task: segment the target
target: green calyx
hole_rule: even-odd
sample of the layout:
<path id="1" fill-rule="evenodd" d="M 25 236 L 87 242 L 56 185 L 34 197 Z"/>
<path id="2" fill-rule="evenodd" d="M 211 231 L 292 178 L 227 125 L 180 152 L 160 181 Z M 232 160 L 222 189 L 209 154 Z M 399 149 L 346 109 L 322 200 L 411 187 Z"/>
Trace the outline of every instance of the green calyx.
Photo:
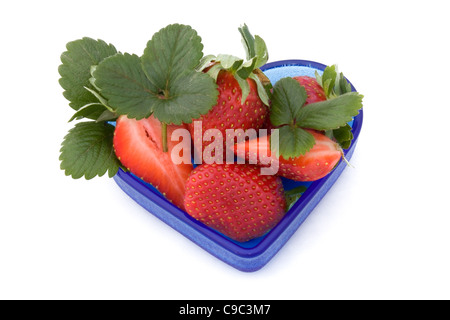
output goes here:
<path id="1" fill-rule="evenodd" d="M 323 88 L 326 95 L 327 99 L 331 99 L 352 91 L 351 84 L 347 81 L 342 72 L 339 73 L 337 65 L 333 65 L 331 66 L 327 66 L 324 71 L 321 77 L 316 70 L 315 75 L 317 81 Z"/>
<path id="2" fill-rule="evenodd" d="M 343 73 L 338 71 L 337 65 L 333 65 L 326 67 L 322 75 L 319 75 L 317 71 L 315 72 L 316 80 L 324 89 L 327 99 L 330 100 L 346 94 L 352 92 L 352 88 L 350 84 L 344 76 Z M 336 140 L 343 149 L 348 149 L 351 145 L 353 138 L 353 136 L 350 125 L 346 125 L 339 128 L 330 130 L 326 130 L 325 133 L 329 138 Z"/>
<path id="3" fill-rule="evenodd" d="M 267 47 L 263 39 L 258 36 L 253 36 L 245 24 L 238 29 L 241 34 L 244 47 L 246 54 L 246 60 L 240 58 L 235 56 L 226 54 L 210 55 L 203 57 L 196 69 L 201 72 L 207 69 L 206 73 L 212 77 L 216 82 L 220 70 L 226 70 L 231 72 L 239 84 L 242 91 L 242 96 L 241 101 L 245 101 L 250 91 L 250 86 L 246 79 L 251 79 L 255 81 L 258 90 L 258 94 L 263 103 L 269 106 L 269 94 L 271 86 L 268 80 L 261 77 L 262 72 L 258 69 L 268 61 L 268 54 Z"/>

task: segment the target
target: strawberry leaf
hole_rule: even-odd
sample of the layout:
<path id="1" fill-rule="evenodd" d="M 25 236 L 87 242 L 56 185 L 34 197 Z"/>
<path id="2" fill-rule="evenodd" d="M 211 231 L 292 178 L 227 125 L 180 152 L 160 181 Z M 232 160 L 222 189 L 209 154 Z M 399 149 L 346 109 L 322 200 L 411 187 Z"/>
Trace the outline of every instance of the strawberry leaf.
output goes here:
<path id="1" fill-rule="evenodd" d="M 199 64 L 200 60 L 203 56 L 201 39 L 191 27 L 177 24 L 173 24 L 166 27 L 157 32 L 147 44 L 147 46 L 142 57 L 142 63 L 144 71 L 151 83 L 156 87 L 163 91 L 167 90 L 171 82 L 186 71 L 192 71 Z"/>
<path id="2" fill-rule="evenodd" d="M 342 72 L 340 74 L 336 65 L 328 66 L 327 65 L 321 77 L 316 70 L 315 75 L 316 79 L 320 85 L 324 88 L 325 96 L 330 99 L 335 97 L 352 91 L 351 85 L 345 78 Z"/>
<path id="3" fill-rule="evenodd" d="M 69 175 L 76 179 L 83 177 L 90 180 L 96 176 L 103 176 L 107 171 L 109 177 L 113 177 L 117 172 L 120 166 L 120 161 L 116 158 L 113 147 L 113 139 L 115 127 L 104 122 L 98 123 L 89 121 L 78 123 L 69 132 L 65 137 L 60 151 L 61 169 L 64 170 L 66 175 Z"/>
<path id="4" fill-rule="evenodd" d="M 206 114 L 217 101 L 218 92 L 216 84 L 209 75 L 193 71 L 180 76 L 171 83 L 170 88 L 170 92 L 167 98 L 156 100 L 153 108 L 155 117 L 164 123 L 171 123 L 179 125 L 183 123 L 191 123 L 193 119 L 199 118 L 202 114 Z"/>
<path id="5" fill-rule="evenodd" d="M 269 98 L 271 86 L 270 82 L 267 84 L 263 84 L 263 83 L 261 79 L 256 72 L 254 71 L 250 74 L 249 78 L 254 80 L 257 86 L 258 94 L 263 103 L 268 106 L 270 105 L 270 98 Z"/>
<path id="6" fill-rule="evenodd" d="M 341 72 L 337 81 L 337 83 L 335 87 L 335 91 L 337 95 L 341 95 L 352 91 L 352 88 L 349 82 L 347 81 L 342 72 Z"/>
<path id="7" fill-rule="evenodd" d="M 279 128 L 279 142 L 277 143 L 271 140 L 271 150 L 275 153 L 277 157 L 281 156 L 285 159 L 294 158 L 304 154 L 308 151 L 314 146 L 315 142 L 315 137 L 304 129 L 293 126 L 287 125 Z"/>
<path id="8" fill-rule="evenodd" d="M 91 103 L 78 110 L 71 118 L 69 122 L 83 118 L 96 119 L 98 119 L 105 110 L 104 106 L 100 103 Z"/>
<path id="9" fill-rule="evenodd" d="M 289 211 L 307 189 L 307 187 L 303 185 L 301 185 L 287 191 L 285 191 L 286 207 L 287 208 L 286 211 Z"/>
<path id="10" fill-rule="evenodd" d="M 255 35 L 255 45 L 256 55 L 257 59 L 256 68 L 260 68 L 261 67 L 267 63 L 269 57 L 268 54 L 268 50 L 265 42 L 262 38 L 257 35 Z"/>
<path id="11" fill-rule="evenodd" d="M 142 119 L 154 114 L 161 122 L 174 124 L 189 123 L 202 114 L 206 114 L 216 102 L 218 93 L 216 84 L 210 76 L 194 70 L 199 64 L 202 57 L 202 48 L 201 39 L 191 27 L 180 25 L 171 25 L 157 32 L 148 43 L 142 57 L 128 54 L 118 54 L 105 60 L 97 66 L 94 72 L 95 84 L 101 90 L 101 94 L 107 98 L 110 105 L 117 114 L 124 114 L 131 118 Z"/>
<path id="12" fill-rule="evenodd" d="M 315 142 L 313 136 L 303 129 L 313 129 L 323 131 L 328 131 L 328 135 L 333 137 L 340 143 L 343 148 L 348 148 L 353 138 L 351 132 L 351 128 L 347 124 L 353 117 L 357 115 L 362 107 L 362 95 L 356 92 L 349 92 L 325 101 L 304 105 L 307 95 L 305 89 L 295 80 L 289 77 L 281 79 L 274 85 L 270 118 L 272 124 L 277 127 L 281 126 L 279 134 L 280 139 L 278 148 L 271 143 L 271 148 L 284 158 L 292 158 L 304 154 L 311 149 Z"/>
<path id="13" fill-rule="evenodd" d="M 300 108 L 296 118 L 297 126 L 307 128 L 319 130 L 325 130 L 336 129 L 346 125 L 354 116 L 358 115 L 359 111 L 362 107 L 362 101 L 363 95 L 356 92 L 350 92 L 329 100 L 310 104 L 305 107 Z"/>
<path id="14" fill-rule="evenodd" d="M 337 143 L 344 149 L 348 149 L 350 146 L 353 139 L 353 136 L 352 129 L 347 123 L 346 125 L 341 127 L 337 129 L 326 131 L 326 135 L 332 139 L 336 140 Z"/>
<path id="15" fill-rule="evenodd" d="M 263 39 L 257 35 L 253 36 L 250 32 L 248 27 L 245 23 L 242 27 L 238 28 L 240 33 L 242 37 L 242 41 L 246 54 L 247 60 L 251 60 L 255 58 L 254 68 L 259 68 L 265 64 L 268 60 L 268 52 L 267 47 Z"/>
<path id="16" fill-rule="evenodd" d="M 335 85 L 337 74 L 335 65 L 331 66 L 327 66 L 324 71 L 322 75 L 322 84 L 321 84 L 327 97 L 330 97 L 333 91 Z"/>
<path id="17" fill-rule="evenodd" d="M 158 100 L 158 91 L 147 78 L 143 71 L 140 58 L 136 55 L 124 54 L 119 53 L 102 61 L 97 67 L 93 74 L 95 78 L 95 85 L 100 88 L 101 94 L 107 98 L 110 106 L 119 114 L 124 114 L 130 117 L 139 119 L 150 116 L 153 112 L 152 101 Z"/>
<path id="18" fill-rule="evenodd" d="M 252 59 L 243 64 L 242 66 L 238 71 L 237 69 L 237 74 L 243 79 L 247 79 L 253 71 L 255 68 L 255 67 L 257 60 L 256 58 L 252 58 Z M 245 101 L 244 98 L 243 101 Z"/>
<path id="19" fill-rule="evenodd" d="M 235 72 L 241 67 L 244 62 L 244 60 L 235 56 L 226 54 L 218 54 L 216 58 L 217 61 L 220 61 L 221 64 L 223 69 L 226 69 Z"/>
<path id="20" fill-rule="evenodd" d="M 293 125 L 298 117 L 302 107 L 307 98 L 306 90 L 293 78 L 286 77 L 279 80 L 275 85 L 273 89 L 272 103 L 270 117 L 271 123 L 275 126 L 287 125 L 289 124 Z"/>
<path id="21" fill-rule="evenodd" d="M 67 51 L 63 52 L 61 56 L 61 64 L 58 69 L 60 76 L 59 83 L 64 90 L 63 95 L 70 101 L 69 105 L 76 111 L 89 104 L 98 102 L 96 98 L 88 91 L 84 88 L 94 89 L 89 80 L 91 76 L 90 70 L 92 65 L 96 65 L 106 58 L 117 53 L 117 51 L 114 46 L 101 40 L 96 40 L 87 37 L 71 42 L 66 45 Z"/>

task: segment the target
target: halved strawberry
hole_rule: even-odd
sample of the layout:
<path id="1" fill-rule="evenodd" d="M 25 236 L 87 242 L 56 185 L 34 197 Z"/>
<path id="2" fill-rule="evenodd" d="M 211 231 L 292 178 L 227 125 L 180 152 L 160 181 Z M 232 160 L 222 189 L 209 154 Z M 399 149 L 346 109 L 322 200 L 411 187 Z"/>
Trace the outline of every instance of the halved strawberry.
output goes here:
<path id="1" fill-rule="evenodd" d="M 260 174 L 260 168 L 254 165 L 224 164 L 214 164 L 202 164 L 194 169 L 186 185 L 185 207 L 188 214 L 207 225 L 233 239 L 243 242 L 263 235 L 277 224 L 285 214 L 286 204 L 283 186 L 279 177 Z"/>
<path id="2" fill-rule="evenodd" d="M 171 152 L 173 148 L 177 143 L 168 138 L 168 152 L 163 152 L 162 145 L 161 122 L 152 116 L 148 118 L 140 120 L 130 119 L 125 116 L 120 116 L 117 120 L 113 143 L 115 152 L 121 163 L 130 171 L 134 174 L 152 185 L 162 193 L 167 199 L 180 208 L 184 210 L 184 195 L 186 182 L 193 168 L 192 164 L 174 164 L 171 158 Z M 167 133 L 170 138 L 173 131 L 178 128 L 186 128 L 183 126 L 167 125 Z"/>
<path id="3" fill-rule="evenodd" d="M 315 144 L 312 149 L 301 156 L 294 158 L 285 159 L 280 156 L 278 160 L 272 153 L 270 149 L 270 135 L 254 139 L 244 142 L 236 144 L 235 153 L 238 156 L 238 150 L 245 150 L 245 155 L 247 160 L 252 159 L 257 159 L 258 165 L 274 167 L 274 163 L 279 166 L 277 174 L 286 178 L 297 181 L 314 181 L 322 178 L 332 171 L 342 156 L 342 150 L 338 144 L 323 134 L 312 130 L 306 130 L 314 136 L 315 140 Z"/>

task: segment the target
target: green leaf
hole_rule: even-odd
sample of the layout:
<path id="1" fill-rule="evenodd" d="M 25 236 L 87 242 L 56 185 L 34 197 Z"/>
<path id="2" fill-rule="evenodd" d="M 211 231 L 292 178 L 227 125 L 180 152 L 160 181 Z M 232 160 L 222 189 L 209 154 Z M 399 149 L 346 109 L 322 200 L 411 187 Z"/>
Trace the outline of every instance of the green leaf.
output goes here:
<path id="1" fill-rule="evenodd" d="M 351 92 L 329 100 L 310 104 L 301 108 L 296 118 L 296 126 L 318 130 L 325 130 L 336 129 L 347 124 L 347 122 L 351 121 L 354 116 L 358 115 L 359 111 L 362 107 L 362 103 L 363 95 L 356 92 Z"/>
<path id="2" fill-rule="evenodd" d="M 243 105 L 244 104 L 250 92 L 250 85 L 247 81 L 247 80 L 242 78 L 238 75 L 237 74 L 234 76 L 239 85 L 240 89 L 241 88 L 242 95 L 241 99 Z"/>
<path id="3" fill-rule="evenodd" d="M 268 50 L 265 42 L 262 38 L 257 35 L 255 35 L 255 48 L 256 52 L 257 62 L 255 68 L 259 68 L 266 64 L 269 58 L 268 54 Z"/>
<path id="4" fill-rule="evenodd" d="M 301 186 L 298 186 L 285 192 L 286 205 L 287 209 L 286 211 L 289 211 L 307 189 L 307 187 L 303 185 L 299 185 Z"/>
<path id="5" fill-rule="evenodd" d="M 251 34 L 246 24 L 245 24 L 239 28 L 238 29 L 241 34 L 242 38 L 242 41 L 246 54 L 247 61 L 253 58 L 256 54 L 255 46 L 255 42 L 254 38 Z"/>
<path id="6" fill-rule="evenodd" d="M 195 69 L 200 72 L 204 70 L 204 69 L 212 64 L 212 62 L 216 60 L 216 56 L 214 55 L 207 55 L 203 57 L 202 57 L 199 63 L 196 67 Z"/>
<path id="7" fill-rule="evenodd" d="M 94 119 L 98 119 L 98 118 L 105 110 L 104 106 L 102 104 L 98 103 L 91 103 L 78 110 L 71 118 L 69 121 L 70 122 L 74 120 L 82 119 L 83 118 Z"/>
<path id="8" fill-rule="evenodd" d="M 215 81 L 213 82 L 217 82 L 217 79 L 220 72 L 224 68 L 220 65 L 222 64 L 215 64 L 217 65 L 213 65 L 207 72 L 207 74 Z"/>
<path id="9" fill-rule="evenodd" d="M 118 115 L 114 112 L 109 111 L 111 110 L 104 110 L 103 113 L 100 114 L 96 120 L 96 122 L 107 121 L 113 121 L 117 119 L 118 117 Z"/>
<path id="10" fill-rule="evenodd" d="M 91 76 L 90 70 L 92 65 L 96 65 L 101 62 L 104 58 L 114 55 L 117 51 L 114 46 L 101 40 L 96 40 L 86 37 L 75 41 L 67 43 L 67 50 L 61 56 L 61 64 L 58 69 L 60 76 L 59 83 L 64 90 L 63 94 L 70 102 L 69 104 L 75 111 L 91 103 L 98 102 L 94 96 L 89 92 L 85 90 L 85 86 L 93 90 L 94 88 L 89 80 Z"/>
<path id="11" fill-rule="evenodd" d="M 217 86 L 214 81 L 209 75 L 193 71 L 177 78 L 170 86 L 170 95 L 165 99 L 157 99 L 153 107 L 155 117 L 161 121 L 169 124 L 171 123 L 179 125 L 183 123 L 191 123 L 193 119 L 197 119 L 202 115 L 208 113 L 212 106 L 216 104 L 218 95 Z"/>
<path id="12" fill-rule="evenodd" d="M 107 102 L 107 101 L 95 90 L 100 90 L 97 88 L 94 90 L 87 87 L 85 87 L 86 90 L 92 93 L 97 99 L 104 107 L 105 108 L 110 111 L 113 111 L 111 107 L 109 106 Z M 93 83 L 94 81 L 90 82 Z"/>
<path id="13" fill-rule="evenodd" d="M 173 78 L 165 90 L 156 87 L 152 81 L 148 79 L 142 68 L 139 57 L 135 55 L 123 54 L 118 54 L 105 60 L 97 66 L 95 73 L 96 83 L 101 89 L 101 93 L 107 98 L 109 103 L 116 113 L 126 115 L 131 118 L 142 119 L 154 114 L 161 122 L 177 124 L 188 123 L 202 115 L 207 113 L 217 100 L 218 91 L 213 79 L 209 75 L 194 71 L 186 72 Z"/>
<path id="14" fill-rule="evenodd" d="M 255 68 L 259 68 L 265 64 L 268 60 L 268 52 L 267 47 L 263 39 L 257 35 L 253 36 L 250 32 L 248 27 L 245 23 L 243 26 L 238 29 L 241 34 L 242 38 L 242 42 L 244 46 L 245 51 L 247 60 L 252 60 L 250 59 L 256 58 L 255 63 Z"/>
<path id="15" fill-rule="evenodd" d="M 285 159 L 294 158 L 304 154 L 308 151 L 313 147 L 315 143 L 315 139 L 313 135 L 305 130 L 294 126 L 287 125 L 279 128 L 279 139 L 278 143 L 271 141 L 271 148 L 272 152 L 275 152 L 276 156 L 280 156 Z"/>
<path id="16" fill-rule="evenodd" d="M 351 85 L 345 78 L 343 74 L 344 73 L 340 73 L 338 83 L 337 83 L 335 91 L 340 93 L 337 94 L 340 95 L 353 91 Z"/>
<path id="17" fill-rule="evenodd" d="M 195 30 L 188 26 L 178 24 L 174 24 L 166 27 L 157 32 L 147 44 L 147 46 L 142 57 L 142 63 L 145 74 L 154 87 L 163 92 L 169 91 L 170 84 L 185 72 L 194 70 L 198 65 L 203 55 L 203 45 L 200 38 Z"/>
<path id="18" fill-rule="evenodd" d="M 279 134 L 280 138 L 279 145 L 279 152 L 284 158 L 295 157 L 305 153 L 314 145 L 314 137 L 306 131 L 301 129 L 330 130 L 329 135 L 336 134 L 336 138 L 344 148 L 349 146 L 353 137 L 351 134 L 351 130 L 347 124 L 353 117 L 357 115 L 362 107 L 362 100 L 363 96 L 355 92 L 350 92 L 326 101 L 304 105 L 307 95 L 305 89 L 295 80 L 289 77 L 280 79 L 275 85 L 273 89 L 272 103 L 270 117 L 271 123 L 275 126 L 281 126 Z M 331 131 L 335 129 L 340 129 L 336 131 Z"/>
<path id="19" fill-rule="evenodd" d="M 147 78 L 142 68 L 140 59 L 137 55 L 123 54 L 119 53 L 102 61 L 97 67 L 94 72 L 95 82 L 100 89 L 102 95 L 108 99 L 108 104 L 119 114 L 123 114 L 127 115 L 131 118 L 141 119 L 150 116 L 153 111 L 153 101 L 159 100 L 159 95 L 158 91 Z"/>
<path id="20" fill-rule="evenodd" d="M 321 82 L 322 80 L 322 86 L 324 90 L 326 96 L 329 97 L 332 93 L 335 85 L 337 74 L 335 65 L 331 66 L 327 66 L 324 71 L 322 75 Z"/>
<path id="21" fill-rule="evenodd" d="M 236 73 L 243 79 L 247 79 L 253 71 L 255 68 L 255 67 L 257 60 L 258 59 L 254 58 L 244 63 Z"/>
<path id="22" fill-rule="evenodd" d="M 295 124 L 296 119 L 299 117 L 301 109 L 307 98 L 306 90 L 295 79 L 288 77 L 281 79 L 274 85 L 272 99 L 272 103 L 270 117 L 271 123 L 275 126 L 279 126 L 289 124 Z"/>
<path id="23" fill-rule="evenodd" d="M 113 147 L 114 126 L 103 122 L 102 123 L 90 122 L 77 123 L 69 132 L 65 137 L 60 151 L 61 169 L 64 170 L 66 175 L 69 175 L 76 179 L 83 177 L 90 180 L 96 176 L 103 176 L 107 171 L 109 177 L 113 177 L 117 172 L 120 166 L 120 162 L 115 155 Z"/>
<path id="24" fill-rule="evenodd" d="M 244 60 L 232 55 L 223 54 L 219 54 L 216 59 L 220 62 L 223 68 L 229 70 L 233 72 L 237 71 L 242 65 L 244 62 Z"/>
<path id="25" fill-rule="evenodd" d="M 340 146 L 344 149 L 348 149 L 350 146 L 353 139 L 353 135 L 351 126 L 347 124 L 346 125 L 341 127 L 337 129 L 331 130 L 331 132 L 327 134 L 330 138 L 334 138 Z"/>
<path id="26" fill-rule="evenodd" d="M 340 74 L 338 71 L 337 65 L 333 65 L 331 66 L 327 66 L 324 71 L 322 76 L 315 72 L 316 79 L 320 85 L 324 88 L 324 91 L 328 99 L 331 99 L 344 94 L 352 91 L 351 85 L 345 78 L 342 72 Z"/>
<path id="27" fill-rule="evenodd" d="M 124 114 L 131 118 L 142 119 L 154 114 L 160 121 L 169 124 L 190 123 L 194 119 L 206 114 L 217 101 L 218 91 L 214 80 L 207 74 L 194 70 L 199 64 L 202 54 L 202 45 L 195 31 L 189 27 L 180 25 L 171 25 L 158 32 L 149 42 L 142 58 L 135 55 L 125 54 L 117 54 L 104 60 L 99 64 L 94 72 L 96 86 L 100 88 L 102 95 L 107 98 L 109 104 L 117 114 Z"/>
<path id="28" fill-rule="evenodd" d="M 258 75 L 253 72 L 254 73 L 251 73 L 249 77 L 250 79 L 254 80 L 257 86 L 258 95 L 262 101 L 266 106 L 269 106 L 270 105 L 269 92 L 270 94 L 271 85 L 270 83 L 265 86 L 263 84 L 258 76 Z"/>

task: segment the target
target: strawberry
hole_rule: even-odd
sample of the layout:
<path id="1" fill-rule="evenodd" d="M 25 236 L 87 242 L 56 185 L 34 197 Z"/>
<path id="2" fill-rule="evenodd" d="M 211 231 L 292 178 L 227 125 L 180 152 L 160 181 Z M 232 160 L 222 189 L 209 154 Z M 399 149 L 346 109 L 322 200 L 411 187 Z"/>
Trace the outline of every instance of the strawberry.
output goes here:
<path id="1" fill-rule="evenodd" d="M 273 168 L 273 162 L 277 162 L 278 166 L 278 172 L 277 174 L 286 178 L 297 181 L 315 181 L 325 176 L 330 173 L 342 157 L 342 150 L 338 144 L 323 134 L 312 130 L 305 130 L 314 136 L 315 142 L 314 146 L 303 155 L 293 158 L 284 159 L 281 155 L 278 160 L 269 149 L 270 143 L 270 136 L 261 137 L 244 142 L 236 144 L 235 152 L 244 148 L 247 160 L 253 157 L 257 160 L 259 165 L 265 165 L 270 163 Z"/>
<path id="2" fill-rule="evenodd" d="M 307 94 L 307 98 L 305 104 L 303 105 L 307 105 L 309 104 L 327 100 L 324 90 L 320 85 L 315 78 L 307 76 L 296 76 L 298 77 L 293 77 L 296 81 L 300 83 L 305 89 Z"/>
<path id="3" fill-rule="evenodd" d="M 167 199 L 180 208 L 184 209 L 184 196 L 185 184 L 193 168 L 192 164 L 174 164 L 171 158 L 171 152 L 174 146 L 178 143 L 168 140 L 168 152 L 163 152 L 161 129 L 161 122 L 153 116 L 140 120 L 130 119 L 125 116 L 120 116 L 117 120 L 113 142 L 115 152 L 122 165 L 134 174 L 143 180 L 149 183 L 161 192 Z M 168 125 L 167 130 L 169 137 L 175 129 L 185 127 L 183 126 Z"/>
<path id="4" fill-rule="evenodd" d="M 279 177 L 260 174 L 260 168 L 253 165 L 231 164 L 204 164 L 195 168 L 186 184 L 185 207 L 188 214 L 212 228 L 237 241 L 244 242 L 263 235 L 281 220 L 285 213 L 286 205 L 283 186 Z"/>
<path id="5" fill-rule="evenodd" d="M 232 73 L 227 70 L 221 70 L 218 75 L 216 82 L 218 86 L 219 96 L 216 105 L 206 114 L 193 121 L 202 121 L 202 125 L 196 127 L 193 122 L 189 126 L 190 133 L 194 140 L 194 146 L 202 146 L 202 150 L 196 150 L 196 152 L 203 152 L 206 146 L 213 142 L 202 142 L 203 134 L 209 129 L 219 129 L 222 135 L 224 144 L 223 147 L 224 156 L 226 149 L 226 129 L 243 129 L 244 131 L 250 128 L 257 129 L 261 128 L 265 122 L 266 117 L 268 113 L 268 108 L 262 101 L 258 95 L 257 86 L 254 80 L 248 78 L 245 80 L 248 84 L 250 90 L 245 101 L 242 101 L 242 90 L 238 82 Z"/>
<path id="6" fill-rule="evenodd" d="M 202 159 L 201 156 L 212 156 L 214 160 L 204 159 L 207 164 L 216 160 L 224 160 L 226 156 L 227 129 L 237 130 L 258 129 L 263 127 L 268 113 L 269 98 L 267 88 L 270 84 L 269 80 L 259 68 L 268 61 L 268 53 L 264 40 L 258 36 L 253 37 L 245 25 L 239 28 L 246 53 L 247 61 L 231 55 L 221 54 L 217 56 L 209 55 L 203 58 L 197 69 L 211 76 L 217 85 L 219 96 L 217 102 L 209 111 L 189 124 L 189 129 L 194 141 L 194 150 L 196 154 L 196 159 Z M 211 144 L 217 138 L 222 138 L 223 144 L 223 155 L 215 155 L 217 143 L 213 143 L 214 150 L 209 154 L 202 155 L 206 147 Z M 208 141 L 203 141 L 203 134 L 210 129 L 216 129 L 220 131 L 220 135 L 215 135 Z M 199 119 L 203 123 L 199 126 L 195 124 Z"/>

